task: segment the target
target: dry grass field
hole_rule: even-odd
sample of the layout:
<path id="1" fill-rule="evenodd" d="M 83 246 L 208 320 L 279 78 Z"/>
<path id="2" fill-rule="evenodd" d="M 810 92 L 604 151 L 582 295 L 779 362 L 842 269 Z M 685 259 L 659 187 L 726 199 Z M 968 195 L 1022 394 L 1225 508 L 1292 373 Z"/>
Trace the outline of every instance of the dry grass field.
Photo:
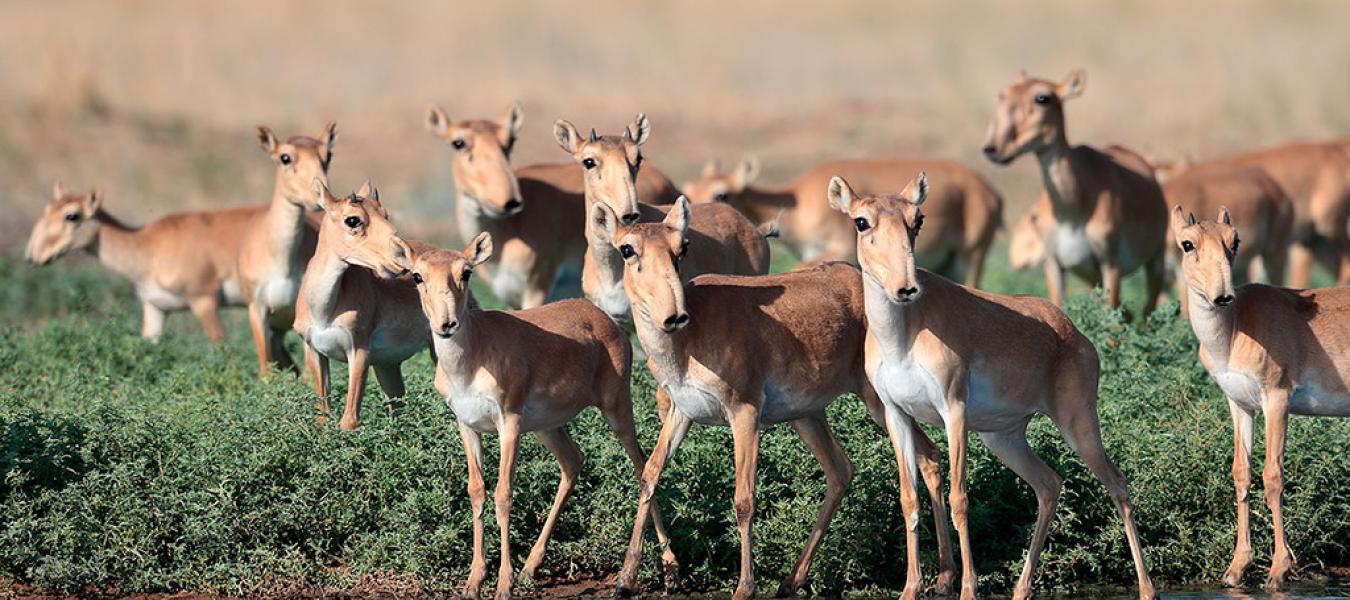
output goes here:
<path id="1" fill-rule="evenodd" d="M 101 185 L 109 192 L 109 207 L 137 223 L 171 210 L 263 201 L 269 194 L 271 170 L 254 142 L 253 126 L 264 122 L 283 132 L 316 132 L 326 119 L 338 120 L 342 134 L 332 177 L 340 190 L 374 178 L 400 215 L 415 215 L 420 236 L 451 237 L 448 151 L 422 129 L 425 104 L 438 101 L 456 118 L 497 115 L 514 99 L 523 103 L 527 120 L 516 163 L 564 160 L 548 132 L 554 118 L 613 131 L 644 110 L 656 127 L 647 154 L 678 181 L 691 177 L 707 158 L 758 154 L 765 166 L 764 181 L 780 182 L 827 156 L 935 154 L 960 157 L 991 177 L 1017 213 L 1036 193 L 1038 181 L 1029 162 L 999 170 L 977 155 L 997 90 L 1021 69 L 1057 78 L 1076 65 L 1089 71 L 1088 93 L 1069 107 L 1071 141 L 1121 142 L 1157 156 L 1204 156 L 1295 139 L 1350 134 L 1350 38 L 1343 33 L 1350 5 L 1334 2 L 819 2 L 803 0 L 736 2 L 365 2 L 343 1 L 246 2 L 5 2 L 0 8 L 0 194 L 5 249 L 17 247 L 56 176 L 76 186 Z"/>

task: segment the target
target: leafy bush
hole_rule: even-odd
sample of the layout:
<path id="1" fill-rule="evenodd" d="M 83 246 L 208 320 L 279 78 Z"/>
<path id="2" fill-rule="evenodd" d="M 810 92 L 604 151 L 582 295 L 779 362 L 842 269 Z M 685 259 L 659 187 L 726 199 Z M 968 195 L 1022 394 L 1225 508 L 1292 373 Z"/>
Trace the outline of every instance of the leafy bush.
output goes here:
<path id="1" fill-rule="evenodd" d="M 471 543 L 462 452 L 449 411 L 431 388 L 432 366 L 420 355 L 405 366 L 410 396 L 392 419 L 371 400 L 360 432 L 315 428 L 312 393 L 305 382 L 282 374 L 257 382 L 241 315 L 230 314 L 231 343 L 211 348 L 188 316 L 175 316 L 161 344 L 138 340 L 138 312 L 125 286 L 83 266 L 54 266 L 40 276 L 0 260 L 8 284 L 0 294 L 7 323 L 0 333 L 0 411 L 0 576 L 64 590 L 117 585 L 122 591 L 200 589 L 245 593 L 278 580 L 339 588 L 388 573 L 412 574 L 427 590 L 454 590 L 466 575 Z M 1068 311 L 1102 352 L 1099 407 L 1108 451 L 1129 479 L 1154 577 L 1168 584 L 1216 580 L 1230 556 L 1234 527 L 1230 426 L 1225 404 L 1196 359 L 1193 335 L 1172 306 L 1140 326 L 1126 325 L 1098 299 L 1079 294 Z M 900 587 L 904 577 L 904 543 L 891 447 L 856 399 L 844 398 L 831 407 L 829 417 L 858 472 L 811 572 L 815 591 Z M 729 431 L 695 427 L 663 479 L 659 495 L 689 587 L 728 587 L 735 579 L 738 544 L 731 507 L 732 475 Z M 597 414 L 590 410 L 568 427 L 588 458 L 545 561 L 545 571 L 557 576 L 610 575 L 619 567 L 635 507 L 634 470 Z M 1065 478 L 1065 489 L 1037 583 L 1043 588 L 1102 583 L 1131 585 L 1132 573 L 1121 525 L 1103 488 L 1072 453 L 1046 418 L 1037 418 L 1029 431 L 1034 448 Z M 1346 420 L 1294 418 L 1287 460 L 1286 515 L 1290 539 L 1303 565 L 1350 564 L 1350 463 L 1342 459 L 1350 428 Z M 819 466 L 788 428 L 779 426 L 764 436 L 756 524 L 757 574 L 769 588 L 789 569 L 813 522 L 825 485 Z M 1032 491 L 975 442 L 970 453 L 971 532 L 982 583 L 990 591 L 1009 589 L 1023 558 L 1036 511 Z M 524 443 L 511 531 L 518 567 L 547 514 L 557 480 L 557 465 L 538 442 Z M 649 375 L 639 368 L 633 382 L 642 444 L 650 449 L 658 430 Z M 1259 488 L 1253 492 L 1255 548 L 1266 561 L 1272 542 Z M 936 548 L 927 509 L 923 520 L 924 572 L 936 574 Z M 657 559 L 652 537 L 642 581 L 655 583 Z M 495 555 L 495 522 L 487 511 L 489 562 Z"/>

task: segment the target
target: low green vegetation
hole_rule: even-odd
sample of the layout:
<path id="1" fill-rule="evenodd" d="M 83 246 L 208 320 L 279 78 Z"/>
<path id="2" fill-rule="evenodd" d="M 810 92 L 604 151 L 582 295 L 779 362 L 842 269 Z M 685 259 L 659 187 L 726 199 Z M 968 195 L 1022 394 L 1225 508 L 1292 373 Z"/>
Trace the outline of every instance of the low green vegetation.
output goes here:
<path id="1" fill-rule="evenodd" d="M 230 343 L 212 348 L 187 315 L 176 315 L 159 345 L 138 339 L 139 310 L 128 287 L 86 261 L 37 270 L 0 258 L 0 433 L 0 577 L 58 589 L 117 588 L 125 592 L 185 589 L 245 593 L 281 583 L 342 588 L 380 577 L 414 578 L 427 590 L 451 591 L 461 583 L 469 565 L 470 519 L 462 452 L 449 410 L 431 389 L 432 365 L 421 355 L 407 363 L 409 396 L 395 417 L 386 416 L 375 388 L 369 389 L 360 432 L 315 427 L 314 397 L 306 382 L 281 373 L 259 382 L 241 313 L 230 314 Z M 1095 297 L 1075 293 L 1068 312 L 1097 346 L 1104 364 L 1099 405 L 1107 448 L 1129 479 L 1150 565 L 1162 585 L 1216 581 L 1230 557 L 1235 525 L 1230 467 L 1232 440 L 1226 405 L 1196 359 L 1192 332 L 1171 305 L 1143 324 L 1127 325 Z M 855 398 L 836 402 L 829 416 L 858 473 L 811 573 L 815 592 L 900 588 L 906 567 L 891 446 Z M 683 565 L 683 584 L 694 589 L 728 588 L 735 580 L 738 546 L 731 506 L 732 472 L 729 431 L 695 427 L 657 492 Z M 547 576 L 610 576 L 620 565 L 636 503 L 632 468 L 596 413 L 589 411 L 568 427 L 588 458 L 544 564 Z M 1132 572 L 1120 523 L 1105 492 L 1043 417 L 1029 431 L 1034 447 L 1067 481 L 1039 578 L 1040 588 L 1132 583 Z M 1291 421 L 1285 498 L 1290 540 L 1303 566 L 1350 565 L 1350 463 L 1345 460 L 1350 421 L 1296 417 Z M 756 524 L 757 574 L 768 590 L 790 567 L 813 522 L 825 486 L 820 468 L 787 427 L 777 427 L 764 437 Z M 1035 513 L 1033 491 L 974 442 L 970 462 L 972 537 L 982 584 L 990 591 L 1008 591 L 1023 558 Z M 511 530 L 518 567 L 547 513 L 557 481 L 557 465 L 537 441 L 524 444 Z M 642 442 L 649 449 L 658 430 L 649 374 L 637 368 L 633 383 Z M 1271 537 L 1257 477 L 1252 518 L 1259 565 L 1268 560 Z M 991 284 L 999 290 L 1035 289 L 1038 276 L 1009 274 L 996 259 Z M 935 576 L 936 547 L 926 503 L 922 528 L 925 574 Z M 641 581 L 657 582 L 654 537 Z M 495 526 L 488 510 L 488 561 L 496 555 Z M 334 378 L 340 395 L 346 382 L 339 365 Z"/>

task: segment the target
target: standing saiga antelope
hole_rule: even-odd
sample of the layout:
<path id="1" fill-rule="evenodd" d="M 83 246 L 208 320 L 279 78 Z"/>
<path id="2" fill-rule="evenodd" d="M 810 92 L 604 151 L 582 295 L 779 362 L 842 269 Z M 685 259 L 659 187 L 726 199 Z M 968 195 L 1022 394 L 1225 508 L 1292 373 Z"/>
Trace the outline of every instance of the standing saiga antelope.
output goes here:
<path id="1" fill-rule="evenodd" d="M 483 511 L 487 493 L 481 471 L 483 463 L 481 433 L 499 433 L 501 449 L 495 503 L 501 550 L 496 597 L 501 599 L 510 597 L 513 576 L 508 536 L 513 484 L 521 434 L 532 432 L 560 463 L 561 476 L 557 494 L 543 528 L 524 565 L 523 576 L 532 578 L 540 563 L 562 507 L 573 488 L 584 458 L 566 431 L 564 426 L 586 407 L 595 406 L 619 440 L 639 475 L 645 458 L 636 437 L 630 393 L 631 346 L 627 335 L 606 315 L 586 300 L 565 300 L 522 311 L 481 310 L 467 284 L 474 269 L 492 255 L 491 235 L 481 232 L 462 253 L 416 245 L 406 262 L 418 289 L 438 360 L 434 386 L 454 412 L 467 457 L 468 491 L 473 513 L 473 560 L 463 595 L 476 598 L 486 573 L 483 540 Z M 657 509 L 650 509 L 663 550 L 668 585 L 673 585 L 679 568 Z"/>
<path id="2" fill-rule="evenodd" d="M 284 344 L 285 334 L 292 329 L 300 281 L 317 242 L 317 225 L 309 220 L 307 209 L 316 207 L 311 183 L 317 178 L 326 183 L 336 135 L 336 125 L 330 122 L 318 139 L 305 136 L 295 136 L 279 141 L 269 127 L 258 127 L 258 137 L 261 147 L 276 162 L 276 175 L 272 200 L 266 211 L 257 215 L 250 223 L 237 258 L 238 274 L 258 358 L 259 376 L 265 375 L 270 363 L 284 369 L 295 370 L 295 365 Z"/>
<path id="3" fill-rule="evenodd" d="M 321 421 L 329 414 L 330 357 L 348 364 L 347 400 L 340 422 L 341 429 L 355 429 L 359 423 L 360 409 L 368 372 L 372 367 L 388 402 L 403 397 L 405 389 L 400 364 L 419 351 L 428 348 L 430 341 L 415 286 L 402 263 L 410 247 L 398 235 L 379 199 L 378 191 L 367 182 L 359 191 L 345 198 L 334 198 L 323 181 L 316 178 L 312 184 L 316 202 L 323 210 L 316 249 L 301 280 L 293 328 L 305 342 L 305 363 L 315 382 Z"/>
<path id="4" fill-rule="evenodd" d="M 456 220 L 462 239 L 468 240 L 481 231 L 491 232 L 497 249 L 492 259 L 479 270 L 496 296 L 510 306 L 530 308 L 544 304 L 563 266 L 581 272 L 586 248 L 584 232 L 573 225 L 584 219 L 583 167 L 574 163 L 529 165 L 513 170 L 509 159 L 524 117 L 519 104 L 513 104 L 499 120 L 452 121 L 439 106 L 428 107 L 426 128 L 453 148 L 452 168 L 456 187 Z M 635 177 L 638 196 L 657 204 L 672 204 L 677 194 L 668 178 L 649 165 Z"/>
<path id="5" fill-rule="evenodd" d="M 1063 271 L 1070 270 L 1089 281 L 1100 277 L 1112 308 L 1120 306 L 1120 278 L 1138 268 L 1144 268 L 1148 282 L 1143 314 L 1153 311 L 1165 278 L 1165 243 L 1167 211 L 1162 192 L 1146 159 L 1127 149 L 1115 145 L 1102 150 L 1083 145 L 1072 146 L 1067 142 L 1063 102 L 1081 95 L 1085 85 L 1085 72 L 1075 69 L 1061 84 L 1020 74 L 1018 80 L 1000 92 L 998 104 L 983 151 L 987 159 L 1004 166 L 1023 154 L 1034 153 L 1040 166 L 1045 196 L 1051 205 L 1056 227 L 1045 229 L 1045 273 L 1051 301 L 1062 306 L 1064 295 Z"/>
<path id="6" fill-rule="evenodd" d="M 1263 169 L 1278 182 L 1294 203 L 1294 219 L 1289 257 L 1289 285 L 1294 288 L 1304 288 L 1310 285 L 1311 269 L 1317 257 L 1329 259 L 1328 265 L 1339 286 L 1350 284 L 1350 234 L 1347 230 L 1347 222 L 1350 218 L 1350 144 L 1344 141 L 1295 143 L 1207 161 L 1205 165 L 1249 166 Z"/>
<path id="7" fill-rule="evenodd" d="M 208 338 L 215 343 L 223 342 L 225 334 L 218 313 L 219 306 L 239 306 L 244 304 L 235 270 L 235 258 L 250 221 L 264 210 L 263 205 L 166 215 L 140 228 L 129 227 L 103 209 L 103 193 L 96 188 L 87 194 L 69 194 L 58 180 L 52 189 L 53 198 L 33 228 L 26 249 L 26 260 L 35 265 L 46 265 L 71 251 L 83 250 L 95 255 L 103 266 L 132 282 L 143 309 L 141 336 L 153 340 L 160 338 L 167 313 L 189 308 L 200 322 Z"/>
<path id="8" fill-rule="evenodd" d="M 586 210 L 593 211 L 595 206 L 604 205 L 623 225 L 667 219 L 668 210 L 686 213 L 689 245 L 675 248 L 680 254 L 691 253 L 682 263 L 681 280 L 686 282 L 700 274 L 713 273 L 755 275 L 767 273 L 770 265 L 767 236 L 776 233 L 776 223 L 771 221 L 758 228 L 742 214 L 727 205 L 711 204 L 691 207 L 682 195 L 672 207 L 658 207 L 640 201 L 637 179 L 644 168 L 640 146 L 649 138 L 651 126 L 645 115 L 639 114 L 620 136 L 610 135 L 598 136 L 593 128 L 588 138 L 583 138 L 570 122 L 562 120 L 555 122 L 555 136 L 560 146 L 580 162 L 585 172 L 584 194 Z M 584 218 L 587 249 L 582 276 L 583 293 L 614 319 L 626 323 L 631 323 L 629 300 L 623 285 L 624 255 L 609 243 L 594 218 Z M 664 407 L 664 397 L 657 400 Z"/>
<path id="9" fill-rule="evenodd" d="M 1002 197 L 987 181 L 969 167 L 950 159 L 851 159 L 826 161 L 807 171 L 783 188 L 771 189 L 752 186 L 761 169 L 757 160 L 748 156 L 727 173 L 720 172 L 716 162 L 708 162 L 698 180 L 685 184 L 684 191 L 693 203 L 727 202 L 757 222 L 768 222 L 781 214 L 780 225 L 782 240 L 794 248 L 804 262 L 843 260 L 857 263 L 852 224 L 830 207 L 823 193 L 832 175 L 847 177 L 863 192 L 897 189 L 907 182 L 908 174 L 922 170 L 936 174 L 928 215 L 930 231 L 935 232 L 916 249 L 920 263 L 963 280 L 971 287 L 978 286 L 987 252 L 1002 221 Z"/>
<path id="10" fill-rule="evenodd" d="M 1190 321 L 1199 343 L 1199 358 L 1227 398 L 1234 427 L 1235 447 L 1232 469 L 1237 499 L 1237 540 L 1234 556 L 1221 581 L 1227 586 L 1239 586 L 1252 558 L 1248 497 L 1251 484 L 1250 458 L 1253 448 L 1253 412 L 1264 412 L 1266 431 L 1266 454 L 1263 478 L 1266 502 L 1271 512 L 1275 547 L 1266 587 L 1279 590 L 1293 567 L 1293 554 L 1286 540 L 1282 510 L 1284 479 L 1283 467 L 1289 414 L 1350 417 L 1350 288 L 1293 290 L 1252 283 L 1233 289 L 1232 267 L 1240 237 L 1227 210 L 1220 208 L 1218 222 L 1198 222 L 1177 206 L 1171 214 L 1171 233 L 1182 253 L 1181 269 L 1190 299 Z"/>
<path id="11" fill-rule="evenodd" d="M 949 441 L 952 517 L 960 544 L 962 568 L 961 599 L 975 598 L 977 582 L 969 534 L 966 470 L 968 433 L 977 431 L 987 447 L 1034 489 L 1039 504 L 1028 556 L 1014 592 L 1015 600 L 1031 596 L 1034 574 L 1051 525 L 1062 484 L 1061 478 L 1033 452 L 1026 438 L 1027 423 L 1039 412 L 1049 416 L 1070 446 L 1108 490 L 1121 518 L 1136 570 L 1140 599 L 1156 598 L 1138 536 L 1126 481 L 1103 448 L 1096 405 L 1100 359 L 1093 345 L 1058 307 L 1038 297 L 997 295 L 967 288 L 916 267 L 914 249 L 923 219 L 921 209 L 928 189 L 926 176 L 921 172 L 899 195 L 858 196 L 842 178 L 832 178 L 827 192 L 832 206 L 848 215 L 855 225 L 867 324 L 865 351 L 866 373 L 884 405 L 886 422 L 899 462 L 909 568 L 902 598 L 916 598 L 921 586 L 916 524 L 918 516 L 914 490 L 916 420 L 945 428 Z"/>
<path id="12" fill-rule="evenodd" d="M 636 331 L 648 358 L 648 368 L 671 404 L 665 411 L 661 432 L 643 473 L 637 517 L 616 589 L 621 597 L 634 591 L 648 512 L 655 508 L 653 497 L 663 469 L 676 452 L 691 423 L 731 427 L 734 443 L 735 484 L 734 507 L 741 542 L 740 573 L 733 599 L 742 600 L 754 597 L 752 522 L 755 508 L 755 482 L 761 430 L 788 421 L 822 466 L 827 485 L 818 518 L 793 569 L 782 580 L 777 596 L 792 596 L 805 583 L 810 563 L 853 476 L 854 468 L 826 422 L 825 408 L 842 394 L 855 393 L 863 397 L 874 417 L 880 422 L 879 406 L 863 370 L 863 299 L 857 269 L 839 262 L 779 275 L 746 276 L 702 275 L 684 285 L 680 273 L 684 246 L 698 242 L 688 237 L 690 214 L 682 201 L 659 223 L 624 224 L 607 204 L 597 203 L 589 210 L 595 229 L 624 259 L 623 285 L 630 302 Z M 949 543 L 943 543 L 947 533 L 936 447 L 919 433 L 915 441 L 933 504 L 943 568 L 937 587 L 945 591 L 954 577 Z"/>

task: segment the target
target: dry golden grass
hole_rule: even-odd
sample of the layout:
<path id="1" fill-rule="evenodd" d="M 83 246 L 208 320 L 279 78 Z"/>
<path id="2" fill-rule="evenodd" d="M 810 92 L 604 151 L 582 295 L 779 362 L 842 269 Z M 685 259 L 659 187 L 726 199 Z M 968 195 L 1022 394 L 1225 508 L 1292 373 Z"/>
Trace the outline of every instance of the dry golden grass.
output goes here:
<path id="1" fill-rule="evenodd" d="M 438 101 L 455 117 L 496 116 L 513 99 L 522 101 L 528 118 L 516 161 L 522 163 L 565 159 L 550 139 L 549 126 L 558 117 L 614 131 L 640 110 L 650 115 L 656 128 L 647 154 L 680 181 L 708 158 L 759 154 L 769 181 L 782 181 L 820 159 L 838 156 L 934 154 L 956 156 L 991 176 L 1017 212 L 1039 185 L 1029 163 L 999 170 L 977 156 L 996 91 L 1022 69 L 1057 78 L 1076 65 L 1089 70 L 1087 94 L 1069 106 L 1071 140 L 1096 143 L 1120 142 L 1159 156 L 1214 154 L 1293 139 L 1330 137 L 1350 132 L 1350 35 L 1350 4 L 1334 2 L 868 2 L 828 3 L 806 0 L 766 2 L 364 2 L 328 0 L 299 2 L 9 2 L 0 11 L 0 202 L 6 209 L 4 246 L 18 246 L 55 176 L 79 186 L 98 184 L 109 190 L 109 206 L 138 222 L 171 210 L 266 200 L 271 170 L 253 141 L 252 125 L 266 122 L 282 132 L 315 131 L 326 119 L 337 119 L 341 132 L 333 178 L 339 190 L 373 178 L 401 215 L 416 215 L 419 235 L 448 236 L 451 195 L 446 149 L 421 129 L 425 104 Z"/>

